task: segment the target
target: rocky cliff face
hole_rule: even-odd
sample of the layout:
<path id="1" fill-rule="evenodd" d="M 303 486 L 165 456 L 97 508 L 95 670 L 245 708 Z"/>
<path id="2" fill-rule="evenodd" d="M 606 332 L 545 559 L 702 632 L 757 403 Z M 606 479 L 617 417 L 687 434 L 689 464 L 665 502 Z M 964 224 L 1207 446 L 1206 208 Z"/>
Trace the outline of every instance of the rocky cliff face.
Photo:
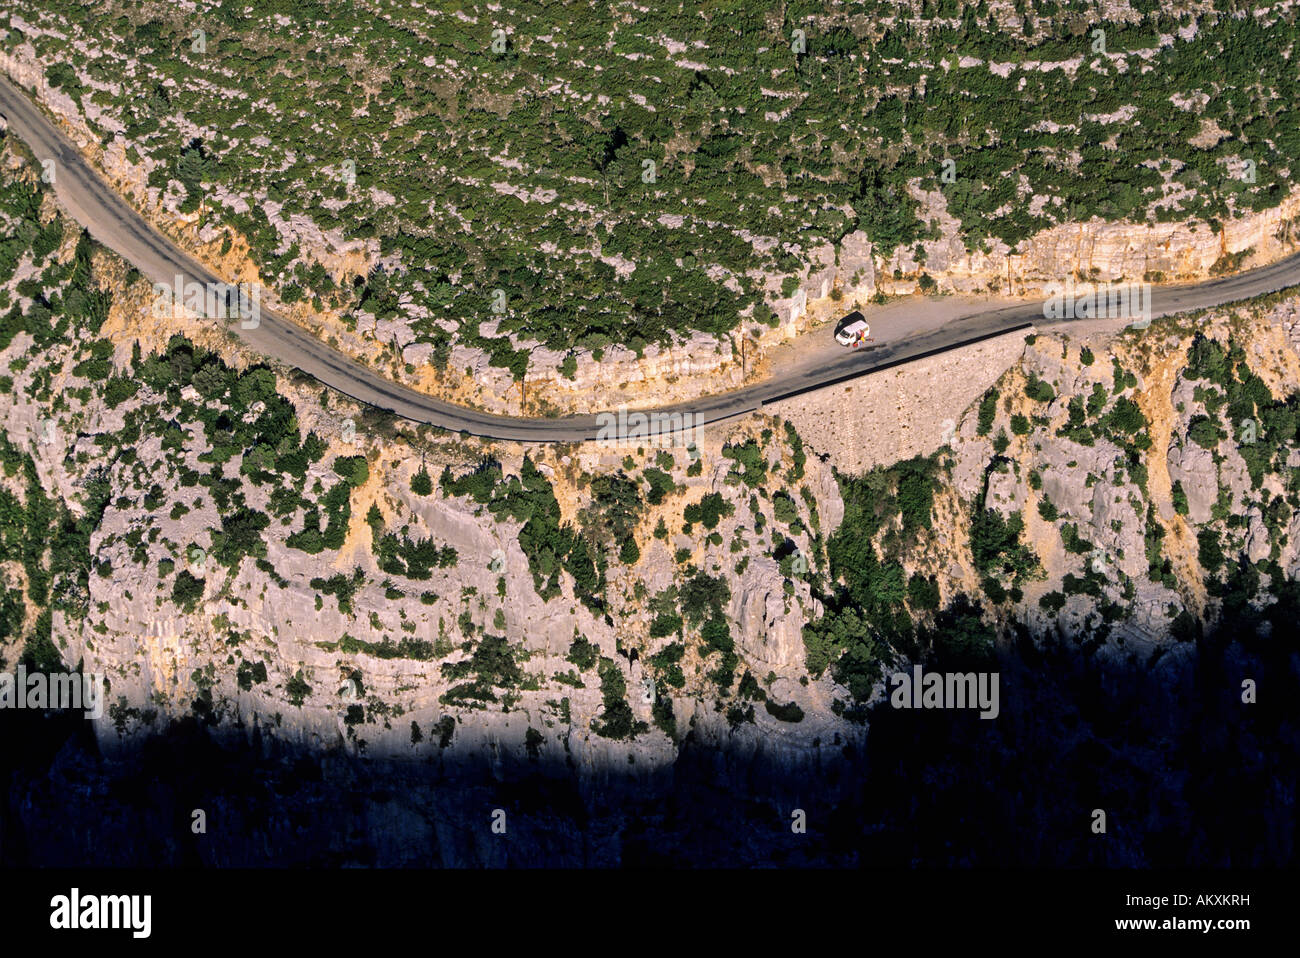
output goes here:
<path id="1" fill-rule="evenodd" d="M 290 374 L 260 367 L 223 338 L 150 327 L 139 281 L 65 222 L 18 162 L 9 162 L 2 213 L 11 236 L 2 290 L 4 394 L 4 655 L 106 674 L 110 707 L 93 725 L 97 750 L 127 764 L 178 727 L 271 763 L 275 789 L 299 788 L 297 759 L 312 761 L 300 813 L 338 789 L 365 794 L 365 845 L 390 864 L 429 860 L 402 847 L 401 835 L 423 835 L 446 863 L 493 862 L 496 852 L 464 837 L 492 790 L 475 783 L 444 808 L 423 772 L 499 784 L 544 769 L 577 809 L 664 795 L 739 814 L 728 793 L 753 795 L 768 826 L 786 834 L 792 809 L 815 805 L 827 813 L 855 784 L 867 738 L 866 705 L 881 700 L 888 672 L 931 653 L 938 636 L 960 629 L 987 656 L 1019 636 L 1065 644 L 1135 668 L 1187 659 L 1199 633 L 1222 619 L 1267 638 L 1300 572 L 1300 492 L 1295 488 L 1300 360 L 1286 334 L 1295 300 L 1189 320 L 1160 320 L 1143 333 L 1033 336 L 998 382 L 953 423 L 938 454 L 853 477 L 821 457 L 817 432 L 763 416 L 698 436 L 692 448 L 631 443 L 534 449 L 464 440 L 372 415 Z M 112 775 L 95 759 L 55 752 L 59 776 Z M 531 861 L 543 861 L 570 826 L 555 818 L 536 836 Z M 375 797 L 381 783 L 408 783 L 425 807 Z M 628 851 L 614 841 L 587 849 L 595 861 L 614 862 Z M 254 846 L 227 846 L 221 861 L 246 861 Z M 310 828 L 291 841 L 306 859 Z"/>
<path id="2" fill-rule="evenodd" d="M 964 422 L 954 452 L 954 491 L 1006 516 L 1023 516 L 1025 540 L 1041 561 L 1041 579 L 1028 586 L 1017 613 L 1035 634 L 1055 629 L 1074 636 L 1101 633 L 1121 647 L 1155 652 L 1190 621 L 1211 623 L 1228 600 L 1268 606 L 1270 590 L 1294 579 L 1297 571 L 1296 420 L 1300 365 L 1280 323 L 1288 304 L 1156 326 L 1146 335 L 1130 332 L 1112 341 L 1040 335 L 1026 350 L 1023 361 L 1003 379 L 988 440 L 979 436 L 979 420 Z M 1250 586 L 1236 580 L 1249 568 Z M 958 588 L 973 589 L 977 585 L 968 578 Z"/>
<path id="3" fill-rule="evenodd" d="M 585 769 L 671 763 L 681 737 L 787 742 L 794 753 L 852 729 L 815 706 L 830 690 L 803 684 L 801 625 L 818 607 L 807 585 L 771 556 L 780 549 L 815 555 L 812 509 L 834 523 L 840 507 L 830 467 L 815 459 L 793 466 L 791 439 L 775 421 L 700 436 L 692 450 L 632 444 L 540 450 L 474 443 L 388 423 L 290 377 L 274 377 L 193 322 L 168 330 L 146 329 L 142 290 L 129 285 L 112 257 L 94 252 L 91 284 L 111 294 L 114 303 L 92 333 L 39 347 L 32 333 L 19 331 L 4 354 L 17 368 L 3 410 L 3 427 L 45 489 L 74 516 L 86 514 L 86 484 L 103 481 L 111 492 L 97 507 L 84 600 L 54 609 L 51 636 L 63 660 L 109 676 L 112 707 L 96 726 L 104 748 L 116 749 L 199 709 L 205 719 L 313 747 L 343 746 L 352 753 L 416 761 L 437 754 L 553 759 Z M 9 284 L 16 310 L 29 313 L 83 246 L 69 233 L 50 255 L 21 259 Z M 490 640 L 507 644 L 510 662 L 492 664 L 461 709 L 447 703 L 475 656 Z M 783 702 L 807 705 L 806 722 L 781 723 L 762 709 L 760 682 Z M 599 571 L 600 586 L 581 594 L 558 565 L 572 560 Z M 499 495 L 521 475 L 531 476 L 530 500 L 502 512 Z M 499 489 L 456 492 L 491 460 Z M 728 443 L 752 456 L 746 483 L 722 449 Z M 705 620 L 724 625 L 712 649 L 697 646 Z M 595 733 L 612 708 L 627 719 L 619 732 Z M 681 594 L 694 582 L 701 597 L 682 623 Z M 546 537 L 578 539 L 560 558 Z M 708 677 L 727 653 L 726 684 Z M 777 524 L 773 495 L 790 511 Z M 16 473 L 9 483 L 21 499 L 24 481 Z M 748 674 L 752 685 L 737 699 L 737 683 Z"/>
<path id="4" fill-rule="evenodd" d="M 915 183 L 912 192 L 938 227 L 942 238 L 922 242 L 923 259 L 906 249 L 897 250 L 880 271 L 879 288 L 890 295 L 915 291 L 919 274 L 926 271 L 940 289 L 958 292 L 997 292 L 1009 295 L 1042 296 L 1047 285 L 1074 280 L 1084 282 L 1188 282 L 1205 278 L 1230 262 L 1233 269 L 1259 266 L 1295 252 L 1300 197 L 1289 196 L 1273 209 L 1228 220 L 1217 227 L 1196 220 L 1164 223 L 1107 222 L 1099 218 L 1045 229 L 1011 248 L 999 240 L 990 241 L 988 249 L 972 252 L 962 243 L 959 222 L 948 214 L 943 193 L 924 191 Z M 904 277 L 892 280 L 895 269 Z"/>

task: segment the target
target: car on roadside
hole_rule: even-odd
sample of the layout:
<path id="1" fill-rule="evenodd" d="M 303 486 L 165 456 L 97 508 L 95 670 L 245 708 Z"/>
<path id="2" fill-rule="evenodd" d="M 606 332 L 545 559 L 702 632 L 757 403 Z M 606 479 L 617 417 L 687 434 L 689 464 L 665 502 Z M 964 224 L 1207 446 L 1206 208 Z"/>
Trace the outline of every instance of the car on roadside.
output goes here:
<path id="1" fill-rule="evenodd" d="M 870 327 L 861 311 L 854 311 L 841 319 L 835 330 L 835 339 L 841 345 L 855 348 L 867 341 L 870 335 Z"/>

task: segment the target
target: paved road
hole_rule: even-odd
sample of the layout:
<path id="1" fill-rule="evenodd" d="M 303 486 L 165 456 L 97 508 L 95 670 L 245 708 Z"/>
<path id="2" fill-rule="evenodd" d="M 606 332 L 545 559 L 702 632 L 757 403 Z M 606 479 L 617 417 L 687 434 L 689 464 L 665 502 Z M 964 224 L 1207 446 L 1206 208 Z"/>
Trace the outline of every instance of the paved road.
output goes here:
<path id="1" fill-rule="evenodd" d="M 247 331 L 234 321 L 230 326 L 254 350 L 298 369 L 352 398 L 409 419 L 487 438 L 542 442 L 579 441 L 597 438 L 600 428 L 596 414 L 542 419 L 493 415 L 433 398 L 392 382 L 324 344 L 309 331 L 264 308 L 258 327 Z M 52 157 L 56 162 L 55 191 L 66 208 L 98 241 L 117 252 L 151 281 L 172 286 L 177 276 L 204 285 L 223 281 L 155 230 L 99 178 L 65 136 L 6 78 L 0 78 L 0 115 L 6 116 L 10 130 L 26 142 L 40 161 Z M 940 327 L 865 350 L 846 351 L 824 364 L 780 373 L 761 383 L 653 410 L 665 414 L 692 414 L 699 426 L 751 413 L 768 403 L 1038 323 L 1043 324 L 1042 305 L 1037 303 L 1001 308 L 949 321 Z M 1157 288 L 1153 295 L 1153 316 L 1208 307 L 1300 284 L 1299 254 L 1267 267 L 1194 285 Z"/>

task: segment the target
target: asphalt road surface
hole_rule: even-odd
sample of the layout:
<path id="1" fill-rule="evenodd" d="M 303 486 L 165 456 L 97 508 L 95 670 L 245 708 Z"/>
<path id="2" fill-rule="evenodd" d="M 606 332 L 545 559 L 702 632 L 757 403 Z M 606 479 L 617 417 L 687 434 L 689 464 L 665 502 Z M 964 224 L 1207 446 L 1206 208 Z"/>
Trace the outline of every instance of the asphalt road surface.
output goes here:
<path id="1" fill-rule="evenodd" d="M 492 439 L 539 442 L 581 441 L 598 438 L 602 423 L 595 414 L 550 418 L 504 417 L 449 403 L 398 385 L 324 344 L 309 331 L 263 307 L 256 329 L 243 329 L 236 318 L 229 325 L 252 349 L 304 372 L 356 400 L 418 422 Z M 100 242 L 118 253 L 152 282 L 173 286 L 177 276 L 204 285 L 224 282 L 156 231 L 94 172 L 67 138 L 6 78 L 0 78 L 0 114 L 8 120 L 9 130 L 27 143 L 38 160 L 55 160 L 55 190 L 64 207 Z M 723 393 L 642 412 L 692 415 L 696 427 L 748 414 L 769 403 L 1036 324 L 1045 325 L 1041 302 L 982 312 L 950 321 L 937 328 L 858 350 L 847 350 L 823 364 L 778 373 L 762 382 Z M 1215 306 L 1300 284 L 1299 254 L 1262 268 L 1193 285 L 1154 288 L 1152 316 Z"/>

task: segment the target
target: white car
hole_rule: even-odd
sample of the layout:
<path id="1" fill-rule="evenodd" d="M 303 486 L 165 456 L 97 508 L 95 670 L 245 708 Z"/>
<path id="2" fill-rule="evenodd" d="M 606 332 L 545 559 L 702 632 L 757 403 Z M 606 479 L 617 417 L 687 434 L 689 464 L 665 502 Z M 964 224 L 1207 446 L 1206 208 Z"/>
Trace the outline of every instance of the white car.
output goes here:
<path id="1" fill-rule="evenodd" d="M 846 317 L 850 321 L 835 331 L 835 338 L 838 343 L 844 346 L 856 346 L 866 340 L 870 335 L 870 326 L 859 312 Z"/>

